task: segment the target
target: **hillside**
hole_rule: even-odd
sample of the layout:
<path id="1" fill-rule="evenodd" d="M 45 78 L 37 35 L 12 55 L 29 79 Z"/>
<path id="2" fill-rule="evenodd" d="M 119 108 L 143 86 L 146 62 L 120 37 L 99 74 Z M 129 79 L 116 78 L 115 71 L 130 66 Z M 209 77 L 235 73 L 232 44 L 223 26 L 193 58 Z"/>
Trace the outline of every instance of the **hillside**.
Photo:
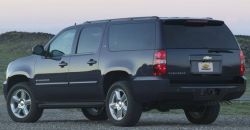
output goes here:
<path id="1" fill-rule="evenodd" d="M 14 53 L 27 54 L 29 54 L 31 51 L 31 49 L 34 45 L 39 44 L 46 44 L 54 35 L 46 33 L 37 33 L 19 32 L 8 32 L 0 35 L 0 41 L 1 51 L 0 56 L 3 50 L 8 52 L 10 51 Z M 2 49 L 2 47 L 5 49 L 5 50 Z"/>
<path id="2" fill-rule="evenodd" d="M 8 32 L 6 33 L 0 34 L 0 84 L 3 81 L 7 64 L 11 61 L 19 57 L 31 54 L 32 47 L 38 44 L 46 44 L 54 35 L 46 33 L 37 33 L 19 32 Z"/>
<path id="3" fill-rule="evenodd" d="M 236 37 L 238 41 L 240 44 L 241 48 L 243 51 L 246 57 L 246 63 L 249 68 L 250 66 L 250 36 L 248 36 L 236 35 Z"/>
<path id="4" fill-rule="evenodd" d="M 32 47 L 38 44 L 45 44 L 54 36 L 53 34 L 43 33 L 34 33 L 22 32 L 18 32 L 12 31 L 14 32 L 9 32 L 1 34 L 0 35 L 0 57 L 1 57 L 0 61 L 1 65 L 5 64 L 7 63 L 3 62 L 2 63 L 3 59 L 10 61 L 8 60 L 12 60 L 18 57 L 30 54 L 31 52 Z M 246 63 L 249 64 L 250 64 L 250 36 L 236 35 L 236 37 L 243 51 L 246 56 Z"/>
<path id="5" fill-rule="evenodd" d="M 53 34 L 43 33 L 37 33 L 19 32 L 6 32 L 8 33 L 0 34 L 0 83 L 3 81 L 4 77 L 4 73 L 6 69 L 7 64 L 11 61 L 19 57 L 31 54 L 31 51 L 32 47 L 38 44 L 45 44 L 54 36 Z M 240 45 L 246 56 L 246 60 L 247 66 L 249 66 L 250 68 L 250 36 L 246 36 L 238 35 L 236 37 L 240 44 Z"/>

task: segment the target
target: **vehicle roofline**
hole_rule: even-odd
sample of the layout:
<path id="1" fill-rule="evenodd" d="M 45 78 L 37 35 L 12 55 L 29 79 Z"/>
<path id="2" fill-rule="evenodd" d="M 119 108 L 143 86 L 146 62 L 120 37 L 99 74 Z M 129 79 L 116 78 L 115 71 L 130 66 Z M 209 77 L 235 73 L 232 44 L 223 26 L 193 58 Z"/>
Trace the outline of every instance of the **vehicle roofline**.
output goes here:
<path id="1" fill-rule="evenodd" d="M 207 20 L 216 21 L 220 21 L 222 20 L 217 20 L 210 17 L 165 17 L 151 16 L 148 16 L 144 17 L 131 17 L 121 18 L 109 19 L 99 20 L 87 21 L 77 25 L 78 24 L 74 23 L 76 24 L 67 28 L 71 28 L 87 24 L 102 23 L 119 22 L 133 21 L 137 21 L 154 20 Z"/>

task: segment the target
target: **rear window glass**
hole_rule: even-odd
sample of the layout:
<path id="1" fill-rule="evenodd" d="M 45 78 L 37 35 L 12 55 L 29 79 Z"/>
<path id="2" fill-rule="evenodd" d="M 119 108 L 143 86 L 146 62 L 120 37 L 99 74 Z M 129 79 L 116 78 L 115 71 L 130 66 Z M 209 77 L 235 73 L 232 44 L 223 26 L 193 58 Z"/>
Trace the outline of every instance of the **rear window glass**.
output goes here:
<path id="1" fill-rule="evenodd" d="M 109 35 L 109 46 L 110 50 L 114 51 L 129 50 L 138 50 L 153 49 L 155 45 L 155 23 L 135 23 L 131 24 L 115 24 L 110 26 Z"/>
<path id="2" fill-rule="evenodd" d="M 167 48 L 191 48 L 210 48 L 215 49 L 213 48 L 228 49 L 238 49 L 238 46 L 236 41 L 233 35 L 226 25 L 225 24 L 217 25 L 209 24 L 211 25 L 199 25 L 195 26 L 191 24 L 189 25 L 177 24 L 173 24 L 165 23 L 163 26 L 163 36 L 165 44 Z"/>

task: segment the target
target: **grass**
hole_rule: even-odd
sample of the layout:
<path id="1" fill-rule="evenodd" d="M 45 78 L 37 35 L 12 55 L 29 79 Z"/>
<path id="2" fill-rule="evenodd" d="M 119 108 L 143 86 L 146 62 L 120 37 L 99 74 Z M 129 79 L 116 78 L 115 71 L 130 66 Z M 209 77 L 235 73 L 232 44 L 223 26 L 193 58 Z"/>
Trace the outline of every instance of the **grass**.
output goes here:
<path id="1" fill-rule="evenodd" d="M 250 98 L 250 81 L 249 83 L 250 80 L 248 80 L 246 88 L 246 92 L 243 94 L 249 96 Z M 250 72 L 247 72 L 245 75 L 247 79 L 250 79 Z"/>
<path id="2" fill-rule="evenodd" d="M 13 53 L 11 57 L 13 58 L 5 58 L 5 57 L 1 55 L 3 59 L 1 60 L 0 61 L 0 80 L 1 86 L 2 84 L 5 79 L 5 71 L 7 66 L 7 62 L 8 63 L 13 60 L 17 58 L 18 57 L 24 56 L 21 54 L 17 54 L 13 55 Z M 246 92 L 243 94 L 249 96 L 250 98 L 250 84 L 248 81 Z M 250 79 L 250 72 L 249 72 L 245 75 L 247 78 L 248 79 Z M 2 89 L 0 89 L 0 96 L 2 93 Z M 1 44 L 0 46 L 0 53 L 1 51 Z"/>
<path id="3" fill-rule="evenodd" d="M 18 46 L 14 46 L 14 45 L 10 48 L 7 46 L 3 44 L 0 44 L 0 85 L 2 86 L 2 84 L 5 79 L 5 74 L 8 63 L 18 58 L 18 57 L 22 57 L 23 56 L 28 55 L 28 53 L 24 53 L 21 51 L 23 50 L 18 47 L 20 47 L 20 45 Z M 2 88 L 1 86 L 0 89 L 0 96 L 2 93 Z M 19 51 L 13 51 L 14 48 L 18 48 L 18 49 L 17 50 Z"/>
<path id="4" fill-rule="evenodd" d="M 5 74 L 6 68 L 8 63 L 16 59 L 16 58 L 31 54 L 31 49 L 34 45 L 39 44 L 43 44 L 47 42 L 51 37 L 52 39 L 52 35 L 44 34 L 35 34 L 37 33 L 31 34 L 14 32 L 7 34 L 10 36 L 1 39 L 1 36 L 0 39 L 0 86 L 2 86 L 2 84 L 5 79 Z M 250 115 L 250 102 L 244 102 L 234 101 L 233 103 L 229 105 L 224 103 L 222 103 L 221 108 L 221 113 L 224 114 L 235 115 L 239 114 L 244 115 Z M 250 57 L 250 43 L 250 38 L 245 36 L 237 36 L 238 39 L 241 44 L 242 49 L 244 50 L 247 57 Z M 247 84 L 247 89 L 244 95 L 246 95 L 250 97 L 250 83 Z M 173 113 L 183 113 L 183 111 L 179 110 L 174 110 L 169 112 Z M 247 78 L 250 79 L 250 73 L 249 71 L 246 75 Z M 2 87 L 0 87 L 0 96 L 2 93 Z"/>
<path id="5" fill-rule="evenodd" d="M 250 115 L 250 102 L 244 102 L 234 101 L 231 105 L 224 103 L 221 104 L 221 114 L 228 115 L 239 115 L 237 114 L 244 115 Z M 9 53 L 4 49 L 6 48 L 2 48 L 0 44 L 0 52 L 4 52 L 3 56 L 1 53 L 2 60 L 1 58 L 0 61 L 0 80 L 1 86 L 5 78 L 5 71 L 8 63 L 13 60 L 17 58 L 28 54 L 14 53 Z M 244 95 L 250 96 L 250 83 L 247 84 L 247 89 Z M 181 110 L 171 110 L 170 113 L 174 113 L 179 114 L 184 112 Z M 250 73 L 247 73 L 246 76 L 249 80 L 250 78 Z M 0 96 L 2 93 L 2 89 L 0 86 Z M 12 58 L 9 58 L 10 57 Z"/>
<path id="6" fill-rule="evenodd" d="M 5 78 L 5 74 L 6 68 L 8 63 L 20 57 L 31 54 L 32 47 L 38 44 L 44 44 L 48 42 L 53 36 L 52 34 L 42 33 L 36 33 L 16 32 L 7 32 L 9 33 L 0 34 L 0 85 L 2 84 Z M 0 89 L 0 94 L 2 93 L 2 89 Z"/>
<path id="7" fill-rule="evenodd" d="M 230 104 L 225 103 L 221 103 L 221 106 L 220 115 L 250 115 L 250 102 L 242 102 L 238 101 L 234 101 Z M 177 109 L 175 110 L 170 110 L 169 113 L 172 114 L 184 114 L 184 111 L 181 109 Z M 156 113 L 160 113 L 158 112 L 160 111 L 154 110 L 153 110 L 149 112 Z M 159 112 L 161 113 L 165 113 L 163 112 Z"/>
<path id="8" fill-rule="evenodd" d="M 221 106 L 222 104 L 221 109 L 221 114 L 228 115 L 250 115 L 250 102 L 242 102 L 236 101 L 238 102 L 232 102 L 232 104 L 228 104 L 222 103 Z"/>

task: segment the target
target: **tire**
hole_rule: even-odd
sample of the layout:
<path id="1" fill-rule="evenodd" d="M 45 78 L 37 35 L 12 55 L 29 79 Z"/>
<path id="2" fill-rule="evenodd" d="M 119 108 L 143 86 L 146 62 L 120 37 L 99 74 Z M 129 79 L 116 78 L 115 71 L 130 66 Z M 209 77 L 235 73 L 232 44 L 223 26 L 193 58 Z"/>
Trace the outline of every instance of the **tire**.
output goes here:
<path id="1" fill-rule="evenodd" d="M 18 122 L 35 122 L 41 117 L 43 110 L 43 109 L 38 108 L 33 94 L 27 82 L 21 82 L 16 84 L 9 90 L 7 97 L 7 110 L 9 115 L 13 121 Z"/>
<path id="2" fill-rule="evenodd" d="M 98 121 L 107 120 L 108 118 L 106 112 L 104 108 L 83 108 L 81 109 L 85 117 L 90 120 L 94 121 Z"/>
<path id="3" fill-rule="evenodd" d="M 191 123 L 198 124 L 210 124 L 214 122 L 217 118 L 219 114 L 220 109 L 220 105 L 217 101 L 216 103 L 212 105 L 202 106 L 194 110 L 184 110 L 185 114 L 187 118 Z"/>
<path id="4" fill-rule="evenodd" d="M 115 82 L 110 88 L 107 94 L 106 101 L 106 109 L 108 117 L 111 122 L 112 123 L 117 126 L 132 126 L 136 125 L 140 118 L 142 112 L 141 105 L 137 102 L 135 100 L 130 89 L 129 90 L 130 85 L 128 81 L 117 81 L 119 82 Z"/>

